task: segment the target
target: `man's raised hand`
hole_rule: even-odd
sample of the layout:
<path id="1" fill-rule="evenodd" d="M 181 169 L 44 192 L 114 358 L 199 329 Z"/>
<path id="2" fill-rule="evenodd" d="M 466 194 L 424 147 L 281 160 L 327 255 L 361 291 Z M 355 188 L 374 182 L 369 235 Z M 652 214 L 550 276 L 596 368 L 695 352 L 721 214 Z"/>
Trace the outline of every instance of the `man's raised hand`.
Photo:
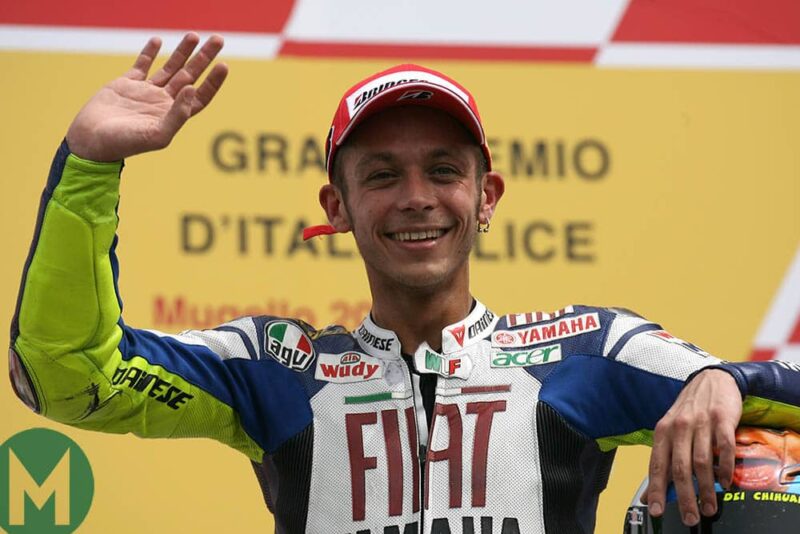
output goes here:
<path id="1" fill-rule="evenodd" d="M 73 121 L 68 131 L 66 139 L 71 151 L 81 158 L 102 162 L 116 161 L 141 153 L 166 147 L 186 121 L 209 104 L 225 80 L 228 70 L 226 64 L 216 63 L 201 84 L 195 88 L 195 83 L 206 70 L 222 48 L 224 39 L 217 35 L 211 36 L 195 55 L 191 56 L 199 41 L 198 34 L 190 33 L 184 37 L 162 68 L 148 78 L 148 74 L 161 46 L 161 40 L 155 36 L 149 40 L 128 72 L 105 86 L 88 101 Z"/>

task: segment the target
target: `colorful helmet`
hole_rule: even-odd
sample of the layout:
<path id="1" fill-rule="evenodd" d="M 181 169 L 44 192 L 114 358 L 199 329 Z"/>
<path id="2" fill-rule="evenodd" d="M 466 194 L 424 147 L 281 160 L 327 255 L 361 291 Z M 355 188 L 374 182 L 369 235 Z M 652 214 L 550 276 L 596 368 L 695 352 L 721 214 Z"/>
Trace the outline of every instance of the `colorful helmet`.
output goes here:
<path id="1" fill-rule="evenodd" d="M 798 532 L 800 523 L 800 434 L 790 430 L 778 430 L 750 427 L 740 427 L 736 433 L 736 462 L 731 489 L 725 490 L 717 484 L 717 513 L 712 517 L 703 517 L 698 525 L 690 528 L 682 523 L 674 488 L 670 487 L 667 494 L 665 510 L 661 518 L 650 517 L 646 505 L 642 503 L 641 498 L 647 486 L 647 478 L 639 488 L 625 517 L 624 534 L 736 534 L 791 533 Z"/>

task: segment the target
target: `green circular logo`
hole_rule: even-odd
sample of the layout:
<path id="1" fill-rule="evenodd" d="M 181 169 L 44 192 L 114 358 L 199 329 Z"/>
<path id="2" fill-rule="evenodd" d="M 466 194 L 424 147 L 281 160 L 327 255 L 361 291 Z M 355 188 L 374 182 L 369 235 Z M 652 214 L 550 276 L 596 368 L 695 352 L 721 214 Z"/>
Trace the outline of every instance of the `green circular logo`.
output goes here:
<path id="1" fill-rule="evenodd" d="M 76 530 L 88 513 L 94 493 L 94 481 L 89 461 L 79 446 L 71 438 L 50 429 L 36 428 L 21 432 L 11 437 L 0 446 L 0 526 L 10 534 L 67 534 Z"/>

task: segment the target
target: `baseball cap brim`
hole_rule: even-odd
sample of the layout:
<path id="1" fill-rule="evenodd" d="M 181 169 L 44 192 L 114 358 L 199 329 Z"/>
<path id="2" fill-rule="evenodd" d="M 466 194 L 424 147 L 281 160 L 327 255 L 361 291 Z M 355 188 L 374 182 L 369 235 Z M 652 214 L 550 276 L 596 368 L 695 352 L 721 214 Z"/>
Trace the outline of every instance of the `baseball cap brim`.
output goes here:
<path id="1" fill-rule="evenodd" d="M 340 147 L 354 130 L 367 119 L 382 111 L 399 106 L 421 106 L 441 110 L 450 115 L 465 127 L 481 147 L 486 145 L 485 135 L 480 120 L 469 106 L 459 97 L 447 89 L 431 83 L 423 81 L 396 86 L 371 99 L 356 112 L 347 125 L 335 138 L 336 148 Z"/>

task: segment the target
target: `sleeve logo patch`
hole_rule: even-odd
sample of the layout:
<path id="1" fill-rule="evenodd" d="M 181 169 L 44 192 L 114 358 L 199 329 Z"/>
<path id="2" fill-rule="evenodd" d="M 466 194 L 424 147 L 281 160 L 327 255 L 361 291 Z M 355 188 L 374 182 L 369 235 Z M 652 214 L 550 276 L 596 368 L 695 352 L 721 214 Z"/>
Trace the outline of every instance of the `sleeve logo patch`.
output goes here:
<path id="1" fill-rule="evenodd" d="M 658 330 L 656 331 L 648 332 L 649 335 L 663 341 L 681 346 L 703 357 L 709 357 L 709 354 L 693 344 L 676 337 L 669 333 L 663 330 Z"/>
<path id="2" fill-rule="evenodd" d="M 512 351 L 507 351 L 503 350 L 493 351 L 491 357 L 491 367 L 496 368 L 523 367 L 555 362 L 562 360 L 561 345 L 559 344 L 535 348 L 530 350 Z"/>
<path id="3" fill-rule="evenodd" d="M 265 327 L 265 352 L 282 365 L 292 370 L 300 372 L 305 371 L 311 366 L 316 354 L 310 339 L 299 326 L 287 321 L 271 321 Z"/>
<path id="4" fill-rule="evenodd" d="M 601 329 L 598 313 L 594 312 L 571 317 L 564 318 L 549 324 L 536 325 L 518 330 L 502 330 L 492 333 L 492 348 L 514 348 L 525 347 L 578 335 Z"/>
<path id="5" fill-rule="evenodd" d="M 127 367 L 119 366 L 115 371 L 111 383 L 115 386 L 126 386 L 138 392 L 145 393 L 150 397 L 165 404 L 176 411 L 194 397 L 155 374 L 149 373 L 145 370 L 132 365 Z M 95 397 L 93 403 L 88 411 L 90 412 L 98 410 L 101 406 L 96 390 L 92 391 Z"/>
<path id="6" fill-rule="evenodd" d="M 317 380 L 340 383 L 346 383 L 361 382 L 376 379 L 383 377 L 384 368 L 382 360 L 360 353 L 353 351 L 339 354 L 331 354 L 321 353 L 318 358 L 315 376 Z"/>

